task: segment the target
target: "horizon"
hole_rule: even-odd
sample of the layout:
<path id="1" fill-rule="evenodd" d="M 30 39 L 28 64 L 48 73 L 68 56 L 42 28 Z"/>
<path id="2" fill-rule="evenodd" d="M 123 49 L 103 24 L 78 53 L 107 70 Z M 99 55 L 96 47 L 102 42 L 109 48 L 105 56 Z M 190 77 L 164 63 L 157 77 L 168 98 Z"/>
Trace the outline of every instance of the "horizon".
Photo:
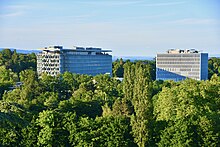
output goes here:
<path id="1" fill-rule="evenodd" d="M 112 60 L 120 59 L 121 58 L 126 60 L 131 59 L 133 60 L 138 58 L 138 60 L 147 59 L 147 60 L 151 58 L 152 58 L 152 59 L 156 57 L 156 54 L 151 56 L 139 55 L 115 55 L 111 52 L 110 54 L 112 55 Z M 27 53 L 25 54 L 33 53 L 37 53 L 35 52 L 30 52 L 33 51 L 41 51 L 41 49 L 26 49 L 10 48 L 6 48 L 8 47 L 4 48 L 0 47 L 0 51 L 4 49 L 16 50 L 19 53 Z M 199 52 L 202 53 L 208 53 L 209 58 L 216 57 L 216 58 L 220 58 L 220 54 L 219 53 L 215 54 L 210 54 L 207 52 Z M 166 51 L 162 52 L 165 53 L 166 53 Z M 140 58 L 142 59 L 139 59 Z"/>
<path id="2" fill-rule="evenodd" d="M 74 45 L 79 46 L 85 46 L 100 47 L 104 49 L 112 49 L 114 56 L 154 56 L 160 52 L 165 52 L 171 48 L 181 48 L 179 49 L 193 48 L 207 52 L 211 55 L 220 54 L 220 5 L 218 0 L 207 1 L 209 0 L 171 0 L 165 1 L 159 0 L 155 1 L 139 0 L 130 0 L 118 1 L 114 0 L 106 1 L 91 0 L 75 1 L 53 1 L 49 0 L 45 2 L 44 0 L 34 1 L 23 0 L 17 1 L 12 1 L 2 0 L 0 3 L 0 19 L 2 23 L 0 25 L 0 47 L 5 48 L 12 48 L 35 49 L 42 48 L 51 44 L 61 44 L 65 47 L 69 47 Z"/>

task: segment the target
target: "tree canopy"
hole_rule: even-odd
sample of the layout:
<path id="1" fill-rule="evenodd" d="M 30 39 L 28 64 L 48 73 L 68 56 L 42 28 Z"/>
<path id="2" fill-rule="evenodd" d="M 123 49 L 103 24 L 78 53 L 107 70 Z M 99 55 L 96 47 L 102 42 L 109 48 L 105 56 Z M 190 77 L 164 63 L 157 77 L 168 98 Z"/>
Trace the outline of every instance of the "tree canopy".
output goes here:
<path id="1" fill-rule="evenodd" d="M 154 64 L 147 61 L 132 62 L 119 60 L 120 66 L 123 70 L 124 81 L 120 81 L 115 78 L 108 75 L 100 75 L 94 76 L 82 75 L 66 72 L 55 77 L 47 75 L 37 76 L 36 71 L 31 68 L 24 69 L 18 72 L 5 64 L 6 60 L 0 67 L 0 88 L 2 89 L 0 103 L 0 146 L 112 146 L 129 146 L 133 147 L 138 146 L 142 147 L 147 146 L 220 146 L 220 76 L 215 72 L 207 81 L 199 81 L 188 79 L 180 82 L 166 81 L 155 81 L 154 72 Z M 0 55 L 10 60 L 14 53 L 8 50 Z M 13 89 L 7 89 L 17 81 L 22 82 L 21 86 L 14 87 Z M 122 74 L 122 72 L 115 72 L 118 78 L 118 73 Z"/>

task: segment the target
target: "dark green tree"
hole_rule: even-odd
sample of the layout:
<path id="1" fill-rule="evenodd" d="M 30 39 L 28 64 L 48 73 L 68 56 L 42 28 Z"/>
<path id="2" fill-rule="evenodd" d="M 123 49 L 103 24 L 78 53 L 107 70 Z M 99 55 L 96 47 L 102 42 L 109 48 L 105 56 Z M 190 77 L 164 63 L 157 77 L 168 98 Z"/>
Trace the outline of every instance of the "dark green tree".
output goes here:
<path id="1" fill-rule="evenodd" d="M 208 62 L 208 78 L 210 79 L 211 78 L 213 74 L 218 74 L 216 75 L 220 76 L 220 58 L 217 58 L 213 57 L 209 59 Z"/>
<path id="2" fill-rule="evenodd" d="M 122 78 L 124 74 L 124 67 L 123 69 L 124 62 L 122 58 L 119 60 L 118 59 L 114 62 L 113 63 L 113 75 L 114 77 L 118 77 Z"/>

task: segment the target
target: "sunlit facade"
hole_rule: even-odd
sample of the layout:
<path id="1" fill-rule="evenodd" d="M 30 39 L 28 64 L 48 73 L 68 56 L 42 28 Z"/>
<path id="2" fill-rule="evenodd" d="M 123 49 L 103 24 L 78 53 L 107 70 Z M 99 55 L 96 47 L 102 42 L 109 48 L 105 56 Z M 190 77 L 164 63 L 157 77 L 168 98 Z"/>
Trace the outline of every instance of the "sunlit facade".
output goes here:
<path id="1" fill-rule="evenodd" d="M 168 50 L 167 53 L 161 54 L 157 54 L 156 61 L 156 79 L 159 80 L 171 80 L 178 81 L 183 80 L 187 78 L 189 78 L 197 80 L 207 80 L 208 76 L 208 53 L 200 53 L 197 51 L 193 49 L 186 50 L 172 49 L 173 50 Z"/>
<path id="2" fill-rule="evenodd" d="M 65 49 L 61 46 L 48 46 L 50 47 L 45 47 L 37 56 L 37 71 L 39 75 L 43 73 L 46 73 L 50 75 L 55 76 L 58 74 L 63 73 L 66 71 L 79 74 L 97 75 L 98 74 L 107 74 L 112 75 L 112 56 L 107 53 L 112 51 L 110 50 L 103 50 L 100 48 L 92 48 L 74 47 L 70 49 Z"/>

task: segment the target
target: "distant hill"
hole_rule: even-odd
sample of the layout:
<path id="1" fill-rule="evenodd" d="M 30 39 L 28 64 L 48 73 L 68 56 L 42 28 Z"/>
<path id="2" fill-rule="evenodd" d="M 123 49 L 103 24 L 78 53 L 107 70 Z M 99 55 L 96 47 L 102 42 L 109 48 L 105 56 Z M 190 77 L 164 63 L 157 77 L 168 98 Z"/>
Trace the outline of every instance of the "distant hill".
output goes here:
<path id="1" fill-rule="evenodd" d="M 124 60 L 129 60 L 133 62 L 133 61 L 138 60 L 155 60 L 155 57 L 145 56 L 113 56 L 112 59 L 112 61 L 114 61 L 121 58 Z M 210 57 L 208 58 L 215 57 L 220 58 L 220 54 L 213 54 L 215 55 L 212 54 L 208 56 Z"/>
<path id="2" fill-rule="evenodd" d="M 215 57 L 220 58 L 220 54 L 213 54 L 215 55 L 212 54 L 208 56 L 211 57 Z"/>
<path id="3" fill-rule="evenodd" d="M 29 50 L 25 49 L 17 49 L 16 48 L 17 53 L 28 54 L 35 53 L 39 53 L 40 51 L 41 50 L 33 49 L 27 49 Z M 0 48 L 0 52 L 1 51 L 6 48 Z M 13 51 L 14 50 L 16 50 L 13 48 L 8 48 Z"/>
<path id="4" fill-rule="evenodd" d="M 133 62 L 133 61 L 138 60 L 154 60 L 155 57 L 143 56 L 113 56 L 112 59 L 112 61 L 114 61 L 121 58 L 124 60 L 129 60 Z"/>
<path id="5" fill-rule="evenodd" d="M 112 61 L 114 61 L 121 58 L 124 60 L 129 60 L 133 62 L 133 61 L 138 60 L 154 60 L 155 57 L 145 56 L 112 56 Z M 17 53 L 28 54 L 35 53 L 35 54 L 40 52 L 40 50 L 34 49 L 17 49 L 16 48 Z M 220 58 L 220 54 L 214 54 L 216 55 L 211 54 L 210 56 L 209 54 L 209 58 L 211 57 L 215 57 Z M 12 51 L 16 49 L 13 48 L 8 48 L 12 50 Z M 0 48 L 0 51 L 4 49 L 6 48 Z"/>
<path id="6" fill-rule="evenodd" d="M 153 60 L 154 58 L 155 57 L 140 56 L 113 56 L 112 59 L 112 61 L 114 61 L 121 58 L 124 60 L 128 60 L 132 61 L 139 60 Z M 41 50 L 33 49 L 17 49 L 16 48 L 17 53 L 28 54 L 35 53 L 39 53 L 40 51 Z M 1 51 L 6 48 L 0 48 L 0 52 Z M 16 49 L 13 48 L 8 48 L 12 50 L 12 51 Z"/>

